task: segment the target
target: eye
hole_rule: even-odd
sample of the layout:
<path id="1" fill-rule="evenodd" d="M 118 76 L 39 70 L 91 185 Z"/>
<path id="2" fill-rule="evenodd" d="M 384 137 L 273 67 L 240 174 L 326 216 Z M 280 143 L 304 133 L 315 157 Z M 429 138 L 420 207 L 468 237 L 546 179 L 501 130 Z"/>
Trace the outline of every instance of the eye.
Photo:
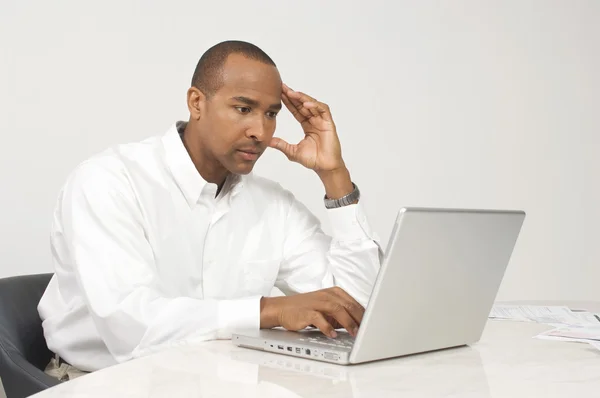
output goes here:
<path id="1" fill-rule="evenodd" d="M 248 107 L 241 107 L 237 106 L 235 107 L 240 113 L 245 114 L 250 113 L 251 109 Z"/>
<path id="2" fill-rule="evenodd" d="M 275 119 L 277 115 L 277 112 L 271 111 L 269 112 L 267 112 L 267 117 L 273 119 Z"/>

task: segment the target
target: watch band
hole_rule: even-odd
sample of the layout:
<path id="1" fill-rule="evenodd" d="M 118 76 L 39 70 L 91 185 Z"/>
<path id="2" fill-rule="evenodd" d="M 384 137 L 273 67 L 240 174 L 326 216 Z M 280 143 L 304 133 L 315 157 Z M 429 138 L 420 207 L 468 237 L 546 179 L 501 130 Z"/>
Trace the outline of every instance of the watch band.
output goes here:
<path id="1" fill-rule="evenodd" d="M 352 183 L 353 187 L 354 188 L 352 192 L 339 199 L 330 199 L 325 196 L 324 201 L 325 207 L 329 209 L 342 207 L 352 204 L 360 198 L 360 191 L 356 184 Z"/>

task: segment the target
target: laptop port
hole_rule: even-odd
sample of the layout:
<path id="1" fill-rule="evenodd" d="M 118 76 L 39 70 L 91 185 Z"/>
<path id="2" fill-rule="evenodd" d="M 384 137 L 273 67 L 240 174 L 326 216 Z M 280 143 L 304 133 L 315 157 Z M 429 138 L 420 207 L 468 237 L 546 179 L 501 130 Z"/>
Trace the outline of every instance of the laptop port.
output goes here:
<path id="1" fill-rule="evenodd" d="M 325 352 L 324 357 L 325 359 L 332 360 L 338 360 L 339 356 L 337 353 Z"/>
<path id="2" fill-rule="evenodd" d="M 297 354 L 301 354 L 301 348 L 296 348 L 296 352 Z"/>
<path id="3" fill-rule="evenodd" d="M 305 351 L 306 355 L 311 355 L 311 350 L 310 349 L 306 349 Z"/>
<path id="4" fill-rule="evenodd" d="M 291 347 L 287 347 L 287 350 L 291 352 L 293 351 L 293 348 Z"/>
<path id="5" fill-rule="evenodd" d="M 278 345 L 277 348 L 281 350 L 285 349 L 284 348 L 282 345 Z"/>

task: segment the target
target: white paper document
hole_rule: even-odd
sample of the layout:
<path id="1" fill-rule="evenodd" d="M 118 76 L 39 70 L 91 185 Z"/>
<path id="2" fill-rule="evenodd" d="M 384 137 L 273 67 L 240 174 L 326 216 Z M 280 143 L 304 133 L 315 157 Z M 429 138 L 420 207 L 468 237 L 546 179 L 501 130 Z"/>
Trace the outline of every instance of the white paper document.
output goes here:
<path id="1" fill-rule="evenodd" d="M 596 326 L 578 326 L 560 327 L 541 333 L 534 337 L 541 339 L 560 341 L 582 342 L 589 343 L 593 345 L 597 344 L 600 350 L 600 325 Z"/>
<path id="2" fill-rule="evenodd" d="M 598 326 L 600 326 L 600 316 L 597 315 L 599 314 L 594 314 L 586 311 L 572 310 L 573 313 L 575 317 L 579 318 L 583 325 Z"/>
<path id="3" fill-rule="evenodd" d="M 600 342 L 596 341 L 588 341 L 589 344 L 593 347 L 600 351 Z"/>
<path id="4" fill-rule="evenodd" d="M 488 318 L 494 319 L 533 322 L 548 324 L 571 325 L 585 326 L 586 325 L 600 326 L 600 321 L 593 314 L 583 311 L 571 311 L 567 306 L 543 306 L 521 305 L 507 305 L 499 304 L 494 306 Z"/>

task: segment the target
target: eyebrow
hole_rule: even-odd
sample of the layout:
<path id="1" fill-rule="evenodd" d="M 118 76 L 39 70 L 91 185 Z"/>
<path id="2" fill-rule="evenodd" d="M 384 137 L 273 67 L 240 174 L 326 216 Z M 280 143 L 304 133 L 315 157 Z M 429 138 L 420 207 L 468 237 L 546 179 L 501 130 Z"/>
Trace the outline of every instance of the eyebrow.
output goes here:
<path id="1" fill-rule="evenodd" d="M 238 96 L 236 97 L 232 97 L 232 99 L 236 100 L 243 103 L 253 107 L 257 107 L 261 104 L 259 102 L 253 99 L 246 97 L 242 96 Z M 277 110 L 281 110 L 282 106 L 280 101 L 279 103 L 271 104 L 269 107 L 269 109 Z"/>

